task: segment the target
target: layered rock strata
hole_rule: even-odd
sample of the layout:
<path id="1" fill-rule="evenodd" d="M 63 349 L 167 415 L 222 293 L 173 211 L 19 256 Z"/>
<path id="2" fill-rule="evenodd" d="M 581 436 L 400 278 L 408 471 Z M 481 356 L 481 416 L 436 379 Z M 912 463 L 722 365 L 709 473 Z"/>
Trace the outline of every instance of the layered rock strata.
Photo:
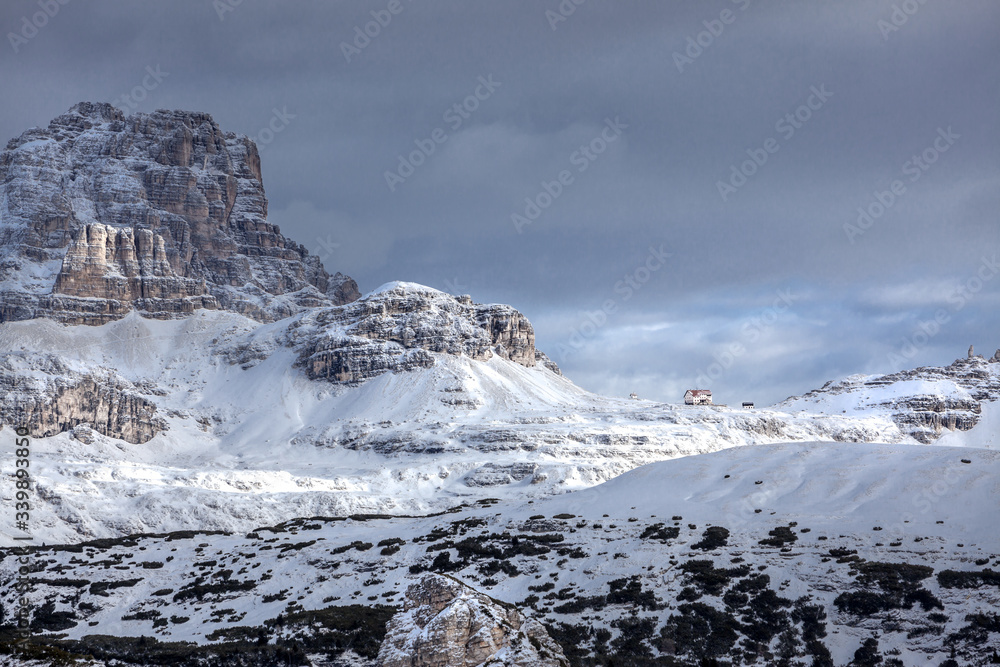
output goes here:
<path id="1" fill-rule="evenodd" d="M 0 156 L 0 322 L 45 317 L 69 324 L 99 324 L 118 319 L 134 309 L 156 318 L 179 317 L 200 308 L 224 308 L 264 322 L 282 318 L 307 308 L 347 303 L 360 297 L 355 282 L 342 274 L 328 275 L 320 262 L 302 246 L 283 237 L 278 226 L 269 223 L 257 148 L 249 138 L 221 130 L 209 114 L 166 110 L 128 116 L 108 104 L 79 103 L 45 127 L 33 129 L 10 141 Z"/>
<path id="2" fill-rule="evenodd" d="M 290 344 L 299 349 L 298 363 L 310 378 L 343 383 L 356 383 L 389 371 L 401 371 L 430 367 L 434 362 L 431 352 L 461 355 L 480 361 L 488 360 L 495 354 L 527 367 L 535 366 L 534 330 L 526 317 L 510 306 L 495 304 L 475 304 L 469 296 L 454 297 L 443 292 L 411 283 L 391 283 L 359 300 L 342 307 L 319 309 L 308 313 L 292 323 L 289 330 Z M 539 358 L 548 366 L 553 364 L 543 355 Z"/>
<path id="3" fill-rule="evenodd" d="M 977 425 L 981 419 L 983 403 L 1000 400 L 1000 372 L 995 365 L 1000 362 L 1000 354 L 988 361 L 978 354 L 956 360 L 946 367 L 922 367 L 885 375 L 857 375 L 835 382 L 829 382 L 821 388 L 804 394 L 801 399 L 821 402 L 826 398 L 849 393 L 857 396 L 857 406 L 861 409 L 877 408 L 890 411 L 892 419 L 902 431 L 922 443 L 930 444 L 948 430 L 968 431 Z M 888 399 L 877 398 L 883 388 L 892 388 Z M 800 399 L 794 396 L 776 407 L 787 407 Z"/>

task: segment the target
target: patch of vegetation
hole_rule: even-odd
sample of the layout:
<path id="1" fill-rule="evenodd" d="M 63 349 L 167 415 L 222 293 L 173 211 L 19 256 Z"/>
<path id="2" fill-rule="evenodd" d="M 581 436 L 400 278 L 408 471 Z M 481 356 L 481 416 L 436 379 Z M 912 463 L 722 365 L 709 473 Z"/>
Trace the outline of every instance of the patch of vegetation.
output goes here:
<path id="1" fill-rule="evenodd" d="M 162 616 L 160 611 L 154 609 L 152 610 L 147 610 L 131 614 L 123 615 L 121 618 L 122 621 L 128 621 L 132 620 L 141 621 L 154 620 Z"/>
<path id="2" fill-rule="evenodd" d="M 987 569 L 979 572 L 973 571 L 966 571 L 944 570 L 937 574 L 938 583 L 944 588 L 957 588 L 961 589 L 978 588 L 984 585 L 990 585 L 1000 587 L 1000 573 L 994 571 L 990 569 Z"/>
<path id="3" fill-rule="evenodd" d="M 38 632 L 56 632 L 72 628 L 77 625 L 77 617 L 73 611 L 55 611 L 55 601 L 49 600 L 42 605 L 34 609 L 30 623 L 31 630 Z"/>
<path id="4" fill-rule="evenodd" d="M 703 532 L 701 541 L 692 545 L 692 549 L 695 549 L 708 551 L 727 546 L 728 542 L 729 532 L 726 528 L 719 526 L 710 526 Z"/>
<path id="5" fill-rule="evenodd" d="M 17 655 L 19 659 L 26 661 L 36 661 L 32 664 L 50 665 L 52 667 L 67 667 L 73 665 L 78 665 L 80 660 L 84 660 L 88 656 L 43 643 L 42 641 L 31 638 L 26 642 L 21 642 L 20 637 L 12 633 L 9 627 L 0 628 L 0 655 Z"/>
<path id="6" fill-rule="evenodd" d="M 688 575 L 687 582 L 704 594 L 715 596 L 721 596 L 724 588 L 728 585 L 732 578 L 745 576 L 749 573 L 750 567 L 745 565 L 732 568 L 716 568 L 712 560 L 693 560 L 680 565 L 679 569 Z"/>
<path id="7" fill-rule="evenodd" d="M 759 544 L 764 546 L 783 547 L 787 544 L 793 543 L 797 540 L 797 536 L 793 531 L 791 526 L 783 527 L 780 526 L 768 532 L 770 537 L 760 540 Z"/>
<path id="8" fill-rule="evenodd" d="M 56 587 L 70 587 L 81 588 L 90 584 L 91 582 L 87 580 L 62 578 L 56 579 L 32 578 L 27 581 L 33 587 L 40 585 L 46 585 Z"/>
<path id="9" fill-rule="evenodd" d="M 577 597 L 562 605 L 557 606 L 553 608 L 554 613 L 567 614 L 577 614 L 589 609 L 599 611 L 605 608 L 607 604 L 607 600 L 605 596 L 601 595 L 591 596 Z"/>
<path id="10" fill-rule="evenodd" d="M 202 583 L 202 577 L 194 582 L 183 588 L 175 594 L 172 598 L 174 602 L 180 602 L 194 598 L 201 600 L 206 596 L 215 596 L 233 592 L 237 592 L 253 590 L 256 586 L 256 582 L 252 581 L 239 581 L 231 580 L 221 581 L 217 583 Z"/>
<path id="11" fill-rule="evenodd" d="M 639 537 L 643 540 L 656 540 L 662 543 L 666 543 L 672 539 L 676 539 L 679 535 L 679 528 L 675 526 L 666 526 L 662 523 L 657 523 L 646 527 Z"/>
<path id="12" fill-rule="evenodd" d="M 567 556 L 573 559 L 580 559 L 588 557 L 589 554 L 580 547 L 579 546 L 572 548 L 565 548 L 557 550 L 558 556 Z"/>
<path id="13" fill-rule="evenodd" d="M 385 636 L 387 623 L 397 611 L 397 607 L 382 605 L 367 606 L 352 605 L 340 607 L 330 607 L 321 610 L 293 612 L 284 615 L 284 628 L 317 628 L 311 637 L 300 634 L 303 648 L 310 652 L 314 651 L 326 653 L 330 655 L 338 655 L 349 648 L 365 658 L 374 659 Z M 268 621 L 266 625 L 271 625 L 273 621 Z"/>
<path id="14" fill-rule="evenodd" d="M 852 565 L 858 572 L 857 583 L 863 590 L 842 593 L 833 601 L 839 610 L 861 616 L 866 616 L 895 609 L 910 609 L 918 602 L 925 612 L 935 608 L 943 610 L 943 604 L 919 583 L 933 575 L 933 567 L 900 563 L 868 562 L 862 561 Z"/>
<path id="15" fill-rule="evenodd" d="M 450 551 L 443 551 L 436 557 L 427 569 L 431 571 L 440 573 L 456 571 L 465 567 L 464 561 L 452 561 Z M 413 565 L 409 572 L 414 573 Z"/>
<path id="16" fill-rule="evenodd" d="M 656 618 L 625 617 L 613 620 L 611 625 L 619 630 L 620 634 L 610 644 L 616 658 L 624 664 L 634 664 L 637 659 L 652 658 L 652 652 L 650 645 L 656 630 Z"/>
<path id="17" fill-rule="evenodd" d="M 164 665 L 192 665 L 209 664 L 221 667 L 243 667 L 281 664 L 301 666 L 309 664 L 304 651 L 297 643 L 277 645 L 259 645 L 244 641 L 205 645 L 200 646 L 189 642 L 162 642 L 150 637 L 119 637 L 104 635 L 89 635 L 81 640 L 61 640 L 38 637 L 32 638 L 33 650 L 55 656 L 76 656 L 73 661 L 51 661 L 44 664 L 57 665 L 78 664 L 77 660 L 88 659 L 123 665 L 159 666 Z"/>
<path id="18" fill-rule="evenodd" d="M 880 655 L 878 641 L 873 636 L 864 641 L 860 647 L 855 651 L 854 658 L 849 665 L 851 667 L 877 667 L 883 663 L 883 657 Z"/>
<path id="19" fill-rule="evenodd" d="M 857 551 L 844 548 L 835 548 L 828 550 L 831 557 L 836 558 L 838 563 L 856 562 L 862 560 L 857 555 Z"/>
<path id="20" fill-rule="evenodd" d="M 352 549 L 355 549 L 359 551 L 365 551 L 371 548 L 374 544 L 358 540 L 353 542 L 348 545 L 343 546 L 332 549 L 330 553 L 333 554 L 340 554 Z"/>
<path id="21" fill-rule="evenodd" d="M 627 579 L 623 578 L 609 582 L 610 591 L 606 598 L 608 604 L 623 604 L 628 605 L 632 608 L 640 607 L 645 610 L 654 611 L 664 609 L 665 605 L 655 595 L 652 590 L 643 590 L 639 576 L 633 576 Z"/>
<path id="22" fill-rule="evenodd" d="M 729 655 L 738 640 L 741 627 L 738 621 L 731 615 L 720 611 L 708 605 L 696 602 L 678 606 L 678 615 L 671 616 L 661 630 L 657 648 L 668 655 L 685 656 L 694 660 L 719 658 Z"/>
<path id="23" fill-rule="evenodd" d="M 128 579 L 124 580 L 107 582 L 95 582 L 90 585 L 89 592 L 93 595 L 98 595 L 109 598 L 110 594 L 106 591 L 118 588 L 136 586 L 142 579 Z"/>
<path id="24" fill-rule="evenodd" d="M 594 634 L 594 628 L 584 625 L 574 625 L 563 623 L 546 625 L 548 633 L 562 648 L 564 654 L 572 665 L 585 665 L 602 664 L 591 659 L 590 655 Z"/>
<path id="25" fill-rule="evenodd" d="M 515 564 L 507 560 L 493 560 L 482 563 L 478 568 L 480 573 L 486 576 L 492 576 L 498 572 L 502 571 L 510 577 L 518 576 L 520 572 Z"/>
<path id="26" fill-rule="evenodd" d="M 405 540 L 398 538 L 387 538 L 389 539 L 384 539 L 378 542 L 376 546 L 383 547 L 397 545 L 401 545 L 405 544 Z"/>
<path id="27" fill-rule="evenodd" d="M 771 589 L 767 588 L 752 596 L 744 611 L 742 618 L 743 626 L 743 631 L 749 641 L 748 646 L 748 653 L 755 655 L 758 651 L 762 654 L 765 648 L 784 630 L 790 626 L 790 616 L 786 610 L 793 605 L 791 600 L 781 597 Z"/>

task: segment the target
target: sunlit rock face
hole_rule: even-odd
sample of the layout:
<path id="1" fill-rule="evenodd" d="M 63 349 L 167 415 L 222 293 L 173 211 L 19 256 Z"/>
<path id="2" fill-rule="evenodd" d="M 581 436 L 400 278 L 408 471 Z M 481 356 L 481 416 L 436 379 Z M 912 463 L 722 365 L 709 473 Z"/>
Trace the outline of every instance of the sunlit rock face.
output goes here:
<path id="1" fill-rule="evenodd" d="M 533 619 L 527 619 L 513 606 L 493 599 L 449 577 L 430 574 L 407 589 L 404 609 L 390 621 L 377 661 L 379 667 L 475 667 L 486 664 L 506 665 L 512 667 L 565 667 L 569 665 L 560 647 L 550 637 L 542 624 Z"/>

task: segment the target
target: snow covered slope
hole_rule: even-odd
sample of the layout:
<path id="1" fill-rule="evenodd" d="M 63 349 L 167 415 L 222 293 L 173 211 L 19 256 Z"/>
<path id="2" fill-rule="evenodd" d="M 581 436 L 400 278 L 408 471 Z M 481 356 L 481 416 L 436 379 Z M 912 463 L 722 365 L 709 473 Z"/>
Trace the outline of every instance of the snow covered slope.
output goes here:
<path id="1" fill-rule="evenodd" d="M 965 664 L 984 664 L 1000 644 L 998 619 L 1000 540 L 993 529 L 1000 488 L 1000 452 L 930 446 L 819 442 L 740 447 L 643 466 L 590 490 L 530 501 L 480 500 L 455 511 L 423 518 L 361 516 L 345 519 L 311 518 L 235 535 L 184 534 L 128 538 L 70 547 L 46 547 L 33 552 L 32 604 L 42 610 L 39 630 L 65 633 L 75 651 L 93 650 L 98 635 L 192 641 L 211 653 L 228 641 L 253 640 L 247 651 L 277 646 L 292 636 L 318 654 L 336 655 L 345 647 L 323 632 L 352 626 L 331 619 L 360 618 L 352 605 L 365 605 L 366 632 L 378 637 L 403 600 L 402 591 L 429 571 L 448 575 L 543 622 L 575 666 L 594 656 L 672 656 L 677 665 L 698 665 L 704 656 L 751 665 L 777 665 L 782 654 L 824 664 L 846 664 L 873 635 L 886 665 L 939 664 L 954 649 Z M 17 562 L 9 555 L 0 562 L 4 606 L 11 607 Z M 373 664 L 377 646 L 370 649 L 356 664 Z M 157 649 L 149 639 L 141 650 Z"/>
<path id="2" fill-rule="evenodd" d="M 483 348 L 474 331 L 446 338 L 471 346 L 443 353 L 359 335 L 355 324 L 404 318 L 393 331 L 422 331 L 410 308 L 397 305 L 426 297 L 425 288 L 395 285 L 332 312 L 314 311 L 265 325 L 231 312 L 202 311 L 180 320 L 145 319 L 136 313 L 102 326 L 66 326 L 43 320 L 0 324 L 0 400 L 8 414 L 36 421 L 55 435 L 34 439 L 32 470 L 39 487 L 34 532 L 42 540 L 63 542 L 140 532 L 191 529 L 243 530 L 304 515 L 341 515 L 357 512 L 413 512 L 445 508 L 465 498 L 538 496 L 587 487 L 646 463 L 744 444 L 794 440 L 903 441 L 898 427 L 884 416 L 819 416 L 672 405 L 602 397 L 587 393 L 542 363 L 530 366 L 507 359 L 515 343 Z M 354 338 L 384 346 L 388 368 L 363 382 L 336 382 L 322 376 L 312 380 L 303 364 L 315 359 L 316 338 L 358 353 Z M 437 291 L 428 309 L 435 322 L 454 307 L 474 318 L 472 306 Z M 426 362 L 410 367 L 398 360 L 415 351 L 426 356 Z M 125 424 L 135 436 L 132 443 L 101 434 L 119 432 Z M 469 358 L 464 349 L 484 349 L 480 360 Z M 516 325 L 492 325 L 489 331 L 516 331 Z M 359 318 L 344 320 L 343 312 L 361 311 Z M 383 305 L 391 293 L 395 307 Z"/>
<path id="3" fill-rule="evenodd" d="M 930 443 L 950 431 L 968 431 L 977 425 L 984 410 L 991 409 L 1000 398 L 1000 349 L 990 360 L 976 354 L 958 360 L 945 367 L 923 367 L 886 375 L 853 375 L 837 382 L 833 381 L 800 397 L 792 397 L 776 405 L 777 410 L 803 410 L 825 414 L 865 415 L 870 414 L 888 415 L 906 433 L 920 442 Z M 974 439 L 981 446 L 988 446 L 993 440 L 988 436 L 983 440 L 985 429 L 979 429 Z M 957 444 L 966 440 L 952 436 L 948 440 Z"/>
<path id="4" fill-rule="evenodd" d="M 793 441 L 914 442 L 904 429 L 918 404 L 934 393 L 953 406 L 964 399 L 975 421 L 938 424 L 949 445 L 993 446 L 994 403 L 989 402 L 1000 364 L 971 360 L 964 376 L 982 375 L 979 386 L 953 379 L 850 379 L 835 387 L 784 402 L 775 410 L 739 411 L 718 406 L 685 406 L 596 396 L 576 387 L 535 350 L 529 323 L 506 306 L 483 306 L 417 285 L 394 282 L 346 306 L 314 309 L 284 320 L 263 324 L 231 312 L 202 310 L 183 319 L 147 319 L 136 313 L 100 326 L 64 325 L 41 319 L 0 325 L 0 403 L 9 424 L 34 423 L 33 469 L 39 496 L 33 516 L 35 534 L 46 541 L 65 542 L 133 533 L 189 529 L 243 530 L 300 516 L 429 511 L 474 498 L 538 497 L 588 487 L 647 463 L 743 445 Z M 0 541 L 13 538 L 5 526 Z"/>

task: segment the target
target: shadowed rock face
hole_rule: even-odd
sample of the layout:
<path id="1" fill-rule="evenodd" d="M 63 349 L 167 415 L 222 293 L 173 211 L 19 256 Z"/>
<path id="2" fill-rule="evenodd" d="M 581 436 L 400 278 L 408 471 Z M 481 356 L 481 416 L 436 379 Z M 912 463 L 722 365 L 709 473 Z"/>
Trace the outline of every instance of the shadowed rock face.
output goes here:
<path id="1" fill-rule="evenodd" d="M 340 273 L 329 277 L 319 261 L 302 246 L 282 236 L 278 227 L 267 222 L 267 208 L 256 145 L 246 137 L 221 131 L 209 114 L 166 110 L 126 117 L 109 104 L 80 103 L 42 129 L 36 128 L 9 142 L 0 160 L 0 322 L 45 317 L 72 324 L 99 324 L 118 319 L 134 309 L 156 318 L 176 317 L 200 308 L 224 308 L 266 322 L 312 307 L 347 304 L 361 296 L 354 281 Z"/>
<path id="2" fill-rule="evenodd" d="M 376 663 L 381 667 L 474 667 L 485 664 L 531 667 L 565 667 L 569 664 L 559 646 L 551 639 L 543 626 L 533 619 L 527 619 L 513 606 L 496 601 L 455 580 L 439 575 L 430 575 L 407 588 L 405 609 L 391 620 Z"/>
<path id="3" fill-rule="evenodd" d="M 17 374 L 11 367 L 12 357 L 0 358 L 0 402 L 7 422 L 28 428 L 35 437 L 46 437 L 80 428 L 80 439 L 86 442 L 86 433 L 90 430 L 134 444 L 145 443 L 165 428 L 165 421 L 158 415 L 156 405 L 142 393 L 150 394 L 150 387 L 143 390 L 110 371 L 84 376 L 72 373 L 58 358 L 49 357 L 40 367 L 34 377 Z"/>
<path id="4" fill-rule="evenodd" d="M 527 318 L 510 306 L 495 304 L 474 304 L 469 296 L 455 297 L 433 289 L 408 283 L 396 283 L 385 287 L 353 303 L 340 307 L 314 310 L 290 325 L 289 342 L 300 350 L 298 363 L 310 378 L 343 383 L 360 382 L 388 371 L 400 371 L 429 367 L 434 363 L 431 352 L 461 355 L 484 362 L 495 354 L 527 367 L 536 365 L 533 328 Z M 558 368 L 542 354 L 539 358 L 546 366 Z"/>

